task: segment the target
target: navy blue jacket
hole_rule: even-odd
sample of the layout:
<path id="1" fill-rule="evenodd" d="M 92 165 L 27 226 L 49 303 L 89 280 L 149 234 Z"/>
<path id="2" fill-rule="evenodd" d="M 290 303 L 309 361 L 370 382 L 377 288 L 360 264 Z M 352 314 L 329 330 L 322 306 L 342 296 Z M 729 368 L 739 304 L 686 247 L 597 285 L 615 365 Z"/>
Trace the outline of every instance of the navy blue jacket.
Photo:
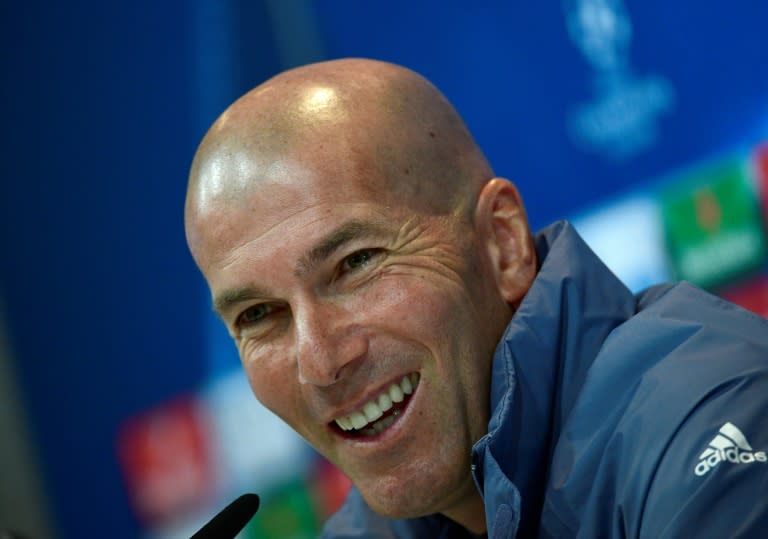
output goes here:
<path id="1" fill-rule="evenodd" d="M 509 325 L 493 359 L 490 420 L 487 434 L 474 445 L 471 470 L 484 501 L 489 538 L 555 537 L 560 538 L 768 537 L 768 321 L 685 283 L 654 287 L 635 297 L 590 250 L 568 223 L 555 223 L 537 236 L 537 249 L 542 265 L 532 286 Z M 322 537 L 350 538 L 473 537 L 441 514 L 406 520 L 389 520 L 372 513 L 354 488 L 344 505 L 326 524 Z"/>

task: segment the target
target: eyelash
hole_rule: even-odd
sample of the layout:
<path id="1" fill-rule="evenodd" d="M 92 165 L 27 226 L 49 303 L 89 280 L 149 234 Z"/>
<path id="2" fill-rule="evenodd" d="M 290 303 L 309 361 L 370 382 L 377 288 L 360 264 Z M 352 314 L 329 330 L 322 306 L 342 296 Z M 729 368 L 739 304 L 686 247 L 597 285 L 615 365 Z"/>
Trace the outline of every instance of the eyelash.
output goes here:
<path id="1" fill-rule="evenodd" d="M 272 305 L 268 304 L 258 304 L 248 308 L 241 313 L 238 317 L 236 323 L 237 327 L 243 327 L 250 324 L 254 324 L 258 323 L 264 319 L 268 315 L 275 311 L 275 309 Z M 245 320 L 252 312 L 257 310 L 261 309 L 265 311 L 258 319 L 250 321 Z"/>
<path id="2" fill-rule="evenodd" d="M 383 250 L 376 248 L 366 248 L 355 251 L 347 256 L 341 261 L 340 268 L 341 269 L 348 272 L 356 270 L 369 264 L 375 256 Z M 367 255 L 366 259 L 354 266 L 350 267 L 349 262 L 354 258 L 364 254 Z"/>

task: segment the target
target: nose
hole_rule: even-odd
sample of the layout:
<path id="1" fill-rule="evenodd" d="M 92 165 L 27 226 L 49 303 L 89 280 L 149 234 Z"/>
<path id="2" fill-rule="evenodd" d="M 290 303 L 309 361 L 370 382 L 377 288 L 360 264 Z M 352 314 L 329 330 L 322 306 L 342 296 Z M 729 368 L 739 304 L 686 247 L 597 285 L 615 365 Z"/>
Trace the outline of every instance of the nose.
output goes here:
<path id="1" fill-rule="evenodd" d="M 354 315 L 332 304 L 312 303 L 294 309 L 296 358 L 300 383 L 324 387 L 329 386 L 344 378 L 367 352 L 368 342 L 359 325 L 350 319 Z"/>

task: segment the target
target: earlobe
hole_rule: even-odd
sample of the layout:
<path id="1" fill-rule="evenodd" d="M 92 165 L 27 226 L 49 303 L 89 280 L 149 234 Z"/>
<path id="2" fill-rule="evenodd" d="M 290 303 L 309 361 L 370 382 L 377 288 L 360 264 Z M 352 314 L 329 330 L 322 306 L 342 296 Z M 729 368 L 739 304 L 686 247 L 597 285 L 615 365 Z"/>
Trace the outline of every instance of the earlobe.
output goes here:
<path id="1" fill-rule="evenodd" d="M 514 184 L 504 178 L 493 178 L 483 188 L 479 196 L 475 216 L 477 228 L 483 241 L 490 260 L 498 289 L 505 301 L 517 308 L 530 287 L 536 273 L 537 261 L 533 240 L 521 198 Z"/>

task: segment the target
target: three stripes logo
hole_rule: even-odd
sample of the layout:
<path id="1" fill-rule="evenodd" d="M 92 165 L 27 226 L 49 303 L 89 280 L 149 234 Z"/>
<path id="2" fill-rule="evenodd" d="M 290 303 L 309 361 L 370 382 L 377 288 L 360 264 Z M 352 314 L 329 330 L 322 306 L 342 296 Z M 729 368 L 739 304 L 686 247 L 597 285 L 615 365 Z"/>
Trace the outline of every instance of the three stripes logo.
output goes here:
<path id="1" fill-rule="evenodd" d="M 703 476 L 716 466 L 722 462 L 730 462 L 736 464 L 745 464 L 757 462 L 766 463 L 768 459 L 764 451 L 754 451 L 741 431 L 733 423 L 727 422 L 720 428 L 718 433 L 712 440 L 707 448 L 699 455 L 699 461 L 695 467 L 694 471 L 697 476 Z"/>

